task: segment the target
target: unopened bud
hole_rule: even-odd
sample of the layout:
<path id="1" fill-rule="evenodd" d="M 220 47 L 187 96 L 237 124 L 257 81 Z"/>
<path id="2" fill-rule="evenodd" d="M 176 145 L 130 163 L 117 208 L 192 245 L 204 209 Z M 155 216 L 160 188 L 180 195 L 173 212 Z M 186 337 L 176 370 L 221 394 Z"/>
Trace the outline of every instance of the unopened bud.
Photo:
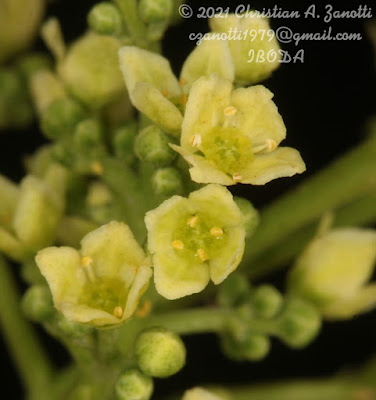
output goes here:
<path id="1" fill-rule="evenodd" d="M 270 341 L 268 337 L 263 335 L 254 334 L 247 336 L 244 340 L 240 341 L 237 340 L 228 334 L 222 336 L 222 348 L 225 354 L 232 359 L 240 361 L 243 360 L 255 361 L 259 361 L 266 357 L 269 352 L 270 348 Z"/>
<path id="2" fill-rule="evenodd" d="M 125 124 L 115 129 L 113 133 L 113 146 L 116 156 L 124 160 L 128 165 L 132 164 L 135 159 L 134 150 L 134 144 L 137 132 L 137 125 L 134 123 L 128 123 L 130 124 Z"/>
<path id="3" fill-rule="evenodd" d="M 258 316 L 262 318 L 272 318 L 278 313 L 282 306 L 283 298 L 280 292 L 272 286 L 268 285 L 263 285 L 257 288 L 256 288 L 251 297 L 252 306 L 253 306 Z"/>
<path id="4" fill-rule="evenodd" d="M 140 334 L 136 342 L 135 352 L 137 361 L 140 368 L 145 374 L 155 377 L 163 378 L 171 376 L 181 370 L 185 364 L 186 358 L 186 350 L 184 344 L 178 335 L 175 334 L 162 328 L 152 328 Z"/>
<path id="5" fill-rule="evenodd" d="M 88 16 L 88 23 L 91 29 L 100 34 L 111 35 L 120 33 L 122 28 L 122 18 L 119 10 L 114 4 L 107 2 L 103 2 L 94 6 L 91 10 Z"/>
<path id="6" fill-rule="evenodd" d="M 218 299 L 217 297 L 218 304 L 225 307 L 229 307 L 241 305 L 243 303 L 250 291 L 250 286 L 245 276 L 239 273 L 234 272 L 219 286 L 218 295 Z"/>
<path id="7" fill-rule="evenodd" d="M 178 194 L 182 194 L 183 190 L 183 184 L 181 175 L 179 171 L 175 168 L 171 167 L 163 168 L 157 170 L 152 178 L 152 182 L 153 188 L 155 193 L 166 196 L 170 196 Z"/>
<path id="8" fill-rule="evenodd" d="M 151 398 L 153 391 L 153 381 L 150 377 L 145 375 L 137 369 L 131 369 L 122 373 L 117 382 L 115 388 L 116 394 L 118 400 L 148 400 Z"/>
<path id="9" fill-rule="evenodd" d="M 48 287 L 41 285 L 35 285 L 28 289 L 25 294 L 22 300 L 22 308 L 25 314 L 30 320 L 38 322 L 45 321 L 49 319 L 54 313 L 54 310 L 51 293 Z"/>
<path id="10" fill-rule="evenodd" d="M 173 149 L 169 147 L 169 140 L 167 136 L 161 129 L 154 125 L 152 125 L 142 130 L 136 138 L 135 145 L 135 152 L 139 159 L 143 161 L 149 162 L 155 164 L 159 166 L 166 166 L 170 164 L 175 158 L 177 154 Z"/>
<path id="11" fill-rule="evenodd" d="M 172 13 L 173 4 L 173 0 L 141 0 L 139 4 L 139 10 L 140 18 L 146 23 L 152 23 L 164 21 L 168 20 Z"/>

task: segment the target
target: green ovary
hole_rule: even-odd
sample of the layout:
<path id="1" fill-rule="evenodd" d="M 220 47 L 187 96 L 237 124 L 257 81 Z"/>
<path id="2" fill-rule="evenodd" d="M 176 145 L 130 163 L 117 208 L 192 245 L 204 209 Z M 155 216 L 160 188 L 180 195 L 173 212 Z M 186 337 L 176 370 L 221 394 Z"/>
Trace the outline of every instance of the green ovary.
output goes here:
<path id="1" fill-rule="evenodd" d="M 176 250 L 184 256 L 188 256 L 197 259 L 198 257 L 197 252 L 199 249 L 204 250 L 209 260 L 215 257 L 223 246 L 226 241 L 226 233 L 223 228 L 214 223 L 209 223 L 203 214 L 198 213 L 194 215 L 189 215 L 184 219 L 182 220 L 179 228 L 174 231 L 174 240 L 179 240 L 184 244 L 184 248 L 181 250 Z M 210 230 L 213 227 L 222 228 L 224 231 L 222 235 L 218 237 L 211 235 Z M 196 217 L 197 217 L 197 222 L 192 227 L 187 223 L 190 219 Z"/>
<path id="2" fill-rule="evenodd" d="M 245 168 L 253 158 L 252 145 L 250 138 L 240 134 L 238 129 L 232 128 L 214 127 L 211 132 L 203 137 L 200 149 L 207 159 L 215 163 L 219 169 L 230 175 L 236 174 Z"/>
<path id="3" fill-rule="evenodd" d="M 79 303 L 84 304 L 92 308 L 102 310 L 107 312 L 113 314 L 115 308 L 119 306 L 123 309 L 125 308 L 125 304 L 127 299 L 128 291 L 124 283 L 120 280 L 101 278 L 96 278 L 95 282 L 87 282 L 84 287 L 81 296 Z"/>

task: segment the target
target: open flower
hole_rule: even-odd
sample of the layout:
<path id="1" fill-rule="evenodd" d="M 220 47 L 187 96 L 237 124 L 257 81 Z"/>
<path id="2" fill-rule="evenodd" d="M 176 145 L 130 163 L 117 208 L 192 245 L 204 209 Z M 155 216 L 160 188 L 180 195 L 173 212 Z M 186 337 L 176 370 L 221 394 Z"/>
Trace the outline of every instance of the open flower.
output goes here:
<path id="1" fill-rule="evenodd" d="M 180 134 L 183 117 L 181 112 L 187 101 L 187 95 L 193 83 L 201 76 L 208 76 L 214 72 L 227 79 L 234 80 L 234 69 L 229 48 L 225 41 L 205 41 L 199 46 L 197 46 L 187 59 L 184 64 L 178 81 L 171 69 L 169 61 L 161 55 L 132 46 L 124 46 L 119 52 L 120 67 L 123 73 L 126 85 L 133 105 L 164 130 L 172 134 Z"/>
<path id="2" fill-rule="evenodd" d="M 376 306 L 376 283 L 368 283 L 372 275 L 376 259 L 376 230 L 351 228 L 334 229 L 312 241 L 303 252 L 297 261 L 289 276 L 289 290 L 307 298 L 317 306 L 324 316 L 330 319 L 346 319 L 370 309 Z"/>
<path id="3" fill-rule="evenodd" d="M 276 106 L 272 100 L 273 94 L 261 85 L 233 90 L 231 82 L 213 73 L 209 78 L 203 77 L 196 81 L 192 87 L 187 105 L 182 127 L 181 146 L 170 145 L 192 165 L 190 172 L 192 180 L 201 183 L 217 183 L 225 185 L 231 185 L 239 182 L 257 185 L 262 185 L 274 179 L 281 177 L 288 177 L 305 170 L 305 165 L 298 151 L 288 147 L 277 147 L 286 136 L 286 128 Z"/>
<path id="4" fill-rule="evenodd" d="M 81 251 L 68 247 L 50 247 L 38 252 L 36 259 L 39 268 L 47 280 L 51 290 L 55 307 L 65 315 L 66 319 L 98 326 L 119 324 L 129 318 L 135 310 L 138 304 L 138 300 L 147 288 L 149 280 L 152 274 L 149 261 L 136 241 L 127 225 L 113 221 L 86 235 L 81 242 Z"/>
<path id="5" fill-rule="evenodd" d="M 191 193 L 189 198 L 174 196 L 160 205 L 157 209 L 147 212 L 145 220 L 148 231 L 148 247 L 153 256 L 155 284 L 158 292 L 163 296 L 169 299 L 174 299 L 202 291 L 211 279 L 216 284 L 221 283 L 231 272 L 235 270 L 241 261 L 244 249 L 245 231 L 243 224 L 243 217 L 230 192 L 222 186 L 213 184 Z"/>

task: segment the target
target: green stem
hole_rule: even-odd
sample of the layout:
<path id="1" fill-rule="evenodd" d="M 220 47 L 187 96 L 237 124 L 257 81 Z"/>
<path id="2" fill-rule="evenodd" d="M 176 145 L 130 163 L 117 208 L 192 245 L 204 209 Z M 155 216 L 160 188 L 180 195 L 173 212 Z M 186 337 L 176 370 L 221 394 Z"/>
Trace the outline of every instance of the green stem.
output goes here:
<path id="1" fill-rule="evenodd" d="M 7 264 L 3 258 L 0 258 L 0 322 L 4 337 L 11 355 L 15 363 L 26 389 L 33 397 L 41 399 L 48 398 L 47 384 L 50 382 L 52 371 L 48 358 L 41 346 L 39 341 L 34 331 L 29 323 L 23 318 L 20 306 L 20 297 L 17 293 L 17 289 L 15 281 L 10 272 Z"/>
<path id="2" fill-rule="evenodd" d="M 126 26 L 130 34 L 136 45 L 139 44 L 145 39 L 145 29 L 144 25 L 140 19 L 137 8 L 137 0 L 115 0 L 116 3 L 121 11 L 121 12 L 126 23 Z"/>
<path id="3" fill-rule="evenodd" d="M 246 264 L 249 270 L 254 267 L 253 261 L 259 256 L 279 243 L 286 237 L 305 225 L 313 222 L 328 210 L 337 208 L 354 200 L 376 188 L 376 134 L 372 134 L 369 139 L 333 163 L 327 168 L 308 179 L 296 189 L 291 191 L 261 212 L 260 224 L 246 249 L 242 264 Z"/>
<path id="4" fill-rule="evenodd" d="M 358 398 L 373 399 L 375 395 L 375 389 L 343 378 L 339 379 L 325 379 L 315 380 L 295 381 L 273 384 L 257 385 L 250 387 L 239 388 L 231 390 L 232 399 L 235 400 L 290 400 L 353 400 Z"/>
<path id="5" fill-rule="evenodd" d="M 261 277 L 285 266 L 304 248 L 315 235 L 317 228 L 317 224 L 313 224 L 302 228 L 289 235 L 282 241 L 274 246 L 272 251 L 266 251 L 256 256 L 252 260 L 252 267 L 250 264 L 248 273 L 252 279 Z M 350 226 L 362 226 L 372 224 L 376 222 L 376 193 L 373 193 L 356 200 L 348 205 L 341 208 L 335 212 L 335 217 L 333 227 Z"/>

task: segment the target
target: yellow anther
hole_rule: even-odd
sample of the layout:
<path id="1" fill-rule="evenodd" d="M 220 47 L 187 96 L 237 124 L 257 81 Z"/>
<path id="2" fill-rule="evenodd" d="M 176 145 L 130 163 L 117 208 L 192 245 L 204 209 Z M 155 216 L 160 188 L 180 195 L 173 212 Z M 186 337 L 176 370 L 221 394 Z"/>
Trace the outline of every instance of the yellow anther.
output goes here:
<path id="1" fill-rule="evenodd" d="M 97 161 L 96 161 L 92 163 L 91 168 L 92 172 L 97 175 L 102 175 L 103 173 L 103 167 L 101 163 Z"/>
<path id="2" fill-rule="evenodd" d="M 92 265 L 93 261 L 91 257 L 85 256 L 86 257 L 82 257 L 81 262 L 82 267 L 88 267 Z"/>
<path id="3" fill-rule="evenodd" d="M 272 139 L 267 139 L 265 143 L 254 147 L 252 149 L 254 153 L 265 152 L 269 152 L 273 151 L 277 147 L 277 143 Z"/>
<path id="4" fill-rule="evenodd" d="M 161 93 L 163 96 L 167 98 L 168 96 L 168 91 L 166 90 L 162 90 Z"/>
<path id="5" fill-rule="evenodd" d="M 212 227 L 210 230 L 210 234 L 215 237 L 219 237 L 223 235 L 223 229 L 219 227 Z"/>
<path id="6" fill-rule="evenodd" d="M 234 182 L 237 183 L 241 181 L 242 180 L 242 176 L 240 174 L 236 173 L 232 176 Z"/>
<path id="7" fill-rule="evenodd" d="M 121 306 L 116 306 L 118 307 L 115 307 L 113 311 L 113 315 L 117 318 L 121 318 L 123 315 L 123 310 Z"/>
<path id="8" fill-rule="evenodd" d="M 197 134 L 195 134 L 191 136 L 189 140 L 189 144 L 194 147 L 200 147 L 202 143 L 202 140 L 201 135 Z"/>
<path id="9" fill-rule="evenodd" d="M 196 253 L 200 260 L 204 262 L 204 261 L 208 260 L 208 257 L 205 251 L 206 250 L 200 249 L 199 250 L 198 248 L 197 253 Z"/>
<path id="10" fill-rule="evenodd" d="M 135 313 L 137 317 L 142 318 L 143 318 L 150 314 L 151 308 L 152 310 L 152 305 L 151 301 L 147 300 L 139 307 L 139 308 Z"/>
<path id="11" fill-rule="evenodd" d="M 187 105 L 186 104 L 188 100 L 188 96 L 184 94 L 184 95 L 181 96 L 181 102 L 183 105 Z"/>
<path id="12" fill-rule="evenodd" d="M 193 216 L 187 220 L 187 225 L 188 225 L 192 228 L 193 228 L 197 225 L 198 219 L 198 217 L 197 216 Z"/>
<path id="13" fill-rule="evenodd" d="M 183 250 L 184 248 L 184 243 L 182 241 L 178 240 L 174 240 L 172 243 L 172 247 L 177 250 Z"/>
<path id="14" fill-rule="evenodd" d="M 236 114 L 237 113 L 237 109 L 233 106 L 229 106 L 224 109 L 224 115 L 227 116 L 231 116 Z"/>
<path id="15" fill-rule="evenodd" d="M 268 150 L 269 152 L 275 150 L 276 146 L 277 148 L 277 143 L 272 139 L 267 139 Z"/>
<path id="16" fill-rule="evenodd" d="M 184 86 L 187 82 L 185 79 L 181 78 L 179 80 L 179 84 L 180 86 Z"/>

